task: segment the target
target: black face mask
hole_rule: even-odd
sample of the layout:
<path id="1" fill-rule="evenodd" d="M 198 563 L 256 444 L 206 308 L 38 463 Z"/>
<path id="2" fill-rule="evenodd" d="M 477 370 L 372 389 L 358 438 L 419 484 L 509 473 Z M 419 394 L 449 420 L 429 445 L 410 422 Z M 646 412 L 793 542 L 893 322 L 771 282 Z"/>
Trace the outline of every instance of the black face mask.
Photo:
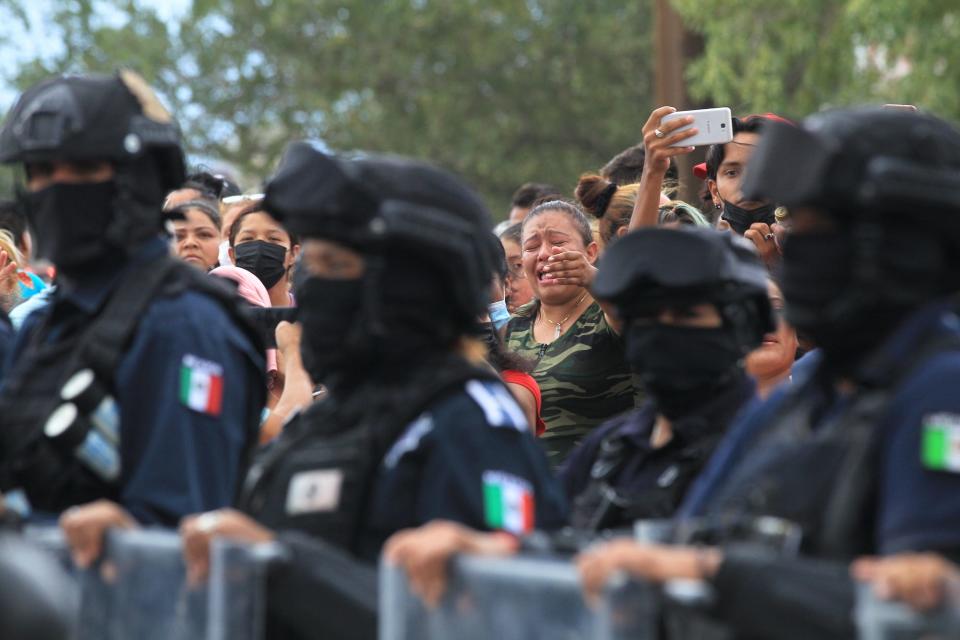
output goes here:
<path id="1" fill-rule="evenodd" d="M 798 331 L 808 335 L 823 352 L 831 367 L 841 373 L 850 373 L 860 358 L 881 342 L 903 317 L 905 310 L 897 305 L 885 304 L 866 297 L 872 293 L 851 285 L 854 268 L 851 236 L 840 233 L 805 233 L 790 235 L 784 244 L 780 284 L 786 303 L 786 318 Z"/>
<path id="2" fill-rule="evenodd" d="M 627 361 L 656 400 L 658 410 L 671 420 L 691 413 L 714 397 L 717 390 L 722 388 L 739 370 L 737 364 L 743 356 L 732 331 L 724 327 L 712 328 L 698 328 L 669 325 L 631 323 L 625 336 Z"/>
<path id="3" fill-rule="evenodd" d="M 35 231 L 38 257 L 50 261 L 61 271 L 69 273 L 103 256 L 109 249 L 114 249 L 106 239 L 108 228 L 115 217 L 114 204 L 116 193 L 116 184 L 112 181 L 73 184 L 55 183 L 37 192 L 22 194 L 21 198 L 30 225 Z"/>
<path id="4" fill-rule="evenodd" d="M 235 245 L 234 250 L 236 266 L 252 272 L 264 285 L 268 290 L 278 283 L 286 271 L 284 264 L 287 250 L 284 246 L 259 240 L 254 240 Z"/>
<path id="5" fill-rule="evenodd" d="M 747 210 L 732 204 L 731 202 L 724 201 L 723 211 L 720 217 L 729 223 L 731 227 L 737 234 L 742 236 L 750 227 L 754 223 L 764 223 L 771 225 L 777 221 L 774 214 L 776 207 L 773 203 L 767 204 L 752 210 Z"/>
<path id="6" fill-rule="evenodd" d="M 297 315 L 303 329 L 300 351 L 304 366 L 314 383 L 324 382 L 364 364 L 350 344 L 351 334 L 355 327 L 362 304 L 364 287 L 362 279 L 330 279 L 307 276 L 302 277 L 298 274 L 296 278 L 295 294 L 298 306 Z"/>

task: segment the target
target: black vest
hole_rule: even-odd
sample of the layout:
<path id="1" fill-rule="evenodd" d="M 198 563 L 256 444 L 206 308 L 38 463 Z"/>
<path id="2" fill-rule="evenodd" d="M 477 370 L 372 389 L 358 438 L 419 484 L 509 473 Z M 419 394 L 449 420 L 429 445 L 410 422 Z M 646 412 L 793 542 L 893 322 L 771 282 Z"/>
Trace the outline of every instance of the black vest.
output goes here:
<path id="1" fill-rule="evenodd" d="M 449 355 L 419 364 L 402 380 L 371 380 L 351 389 L 342 398 L 335 392 L 288 422 L 281 437 L 254 465 L 247 477 L 239 507 L 270 528 L 302 531 L 352 553 L 357 554 L 367 504 L 378 467 L 386 453 L 413 420 L 441 398 L 461 390 L 468 380 L 483 379 L 498 380 L 492 371 L 471 365 L 458 356 Z"/>
<path id="2" fill-rule="evenodd" d="M 246 333 L 256 349 L 261 349 L 261 341 L 245 319 L 237 297 L 222 283 L 171 257 L 162 256 L 153 260 L 131 265 L 89 324 L 61 337 L 48 339 L 51 321 L 50 315 L 37 327 L 12 370 L 8 372 L 0 396 L 0 490 L 23 488 L 33 509 L 57 513 L 71 506 L 102 498 L 118 499 L 120 481 L 108 481 L 95 474 L 74 455 L 54 446 L 42 431 L 47 419 L 61 403 L 60 392 L 67 379 L 82 368 L 93 369 L 98 382 L 113 394 L 116 369 L 133 338 L 142 317 L 154 299 L 163 296 L 175 296 L 189 289 L 213 298 Z M 250 447 L 256 443 L 259 413 L 251 409 L 248 428 Z M 258 398 L 262 400 L 262 394 L 251 393 L 251 404 Z"/>
<path id="3" fill-rule="evenodd" d="M 735 530 L 738 523 L 762 516 L 772 516 L 793 522 L 801 527 L 803 536 L 801 548 L 807 554 L 842 560 L 875 552 L 873 535 L 875 518 L 879 443 L 878 429 L 901 382 L 933 356 L 944 351 L 960 350 L 960 339 L 951 334 L 923 337 L 912 351 L 912 358 L 887 369 L 874 377 L 872 384 L 861 386 L 849 400 L 848 405 L 814 429 L 819 419 L 815 384 L 822 384 L 815 376 L 791 392 L 771 421 L 777 425 L 759 437 L 734 473 L 711 502 L 705 516 L 708 530 Z"/>

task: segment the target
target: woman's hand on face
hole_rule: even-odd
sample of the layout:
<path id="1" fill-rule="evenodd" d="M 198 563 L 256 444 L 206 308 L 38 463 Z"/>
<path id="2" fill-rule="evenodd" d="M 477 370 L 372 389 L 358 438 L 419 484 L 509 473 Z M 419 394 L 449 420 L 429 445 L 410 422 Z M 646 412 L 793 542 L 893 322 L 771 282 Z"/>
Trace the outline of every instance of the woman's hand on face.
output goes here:
<path id="1" fill-rule="evenodd" d="M 502 556 L 516 553 L 517 540 L 508 534 L 478 532 L 456 523 L 445 521 L 435 521 L 416 529 L 403 530 L 393 535 L 385 544 L 383 554 L 386 561 L 405 570 L 413 590 L 431 608 L 438 606 L 446 590 L 448 565 L 453 556 L 459 553 Z"/>
<path id="2" fill-rule="evenodd" d="M 183 553 L 187 571 L 188 583 L 195 586 L 203 582 L 209 573 L 210 553 L 210 546 L 213 539 L 220 536 L 236 541 L 255 544 L 274 541 L 274 533 L 246 515 L 233 509 L 221 509 L 197 515 L 185 517 L 181 522 L 179 530 L 182 539 Z"/>
<path id="3" fill-rule="evenodd" d="M 63 513 L 59 520 L 59 525 L 63 532 L 75 564 L 82 569 L 90 567 L 101 555 L 104 537 L 107 530 L 113 528 L 130 529 L 138 526 L 135 520 L 119 504 L 106 500 L 100 500 L 84 505 L 72 507 Z"/>
<path id="4" fill-rule="evenodd" d="M 778 264 L 781 258 L 781 251 L 779 238 L 774 229 L 769 224 L 757 222 L 752 224 L 748 230 L 744 233 L 744 237 L 749 240 L 754 244 L 764 263 L 769 270 Z M 774 223 L 773 227 L 778 226 Z"/>
<path id="5" fill-rule="evenodd" d="M 554 246 L 551 250 L 552 255 L 547 259 L 547 264 L 543 270 L 544 274 L 540 282 L 540 286 L 563 285 L 574 285 L 588 288 L 594 280 L 597 270 L 590 262 L 585 253 Z"/>
<path id="6" fill-rule="evenodd" d="M 881 599 L 902 601 L 916 610 L 927 611 L 937 607 L 944 601 L 949 581 L 956 581 L 960 585 L 960 569 L 939 555 L 931 553 L 909 553 L 883 558 L 867 557 L 858 559 L 851 565 L 851 573 L 856 580 L 872 584 L 874 592 Z"/>
<path id="7" fill-rule="evenodd" d="M 694 119 L 689 116 L 662 123 L 661 119 L 665 116 L 675 112 L 676 108 L 669 106 L 661 106 L 652 112 L 642 129 L 643 140 L 645 149 L 644 174 L 664 176 L 669 167 L 669 161 L 671 157 L 688 154 L 693 151 L 694 147 L 683 146 L 679 147 L 670 146 L 698 134 L 698 129 L 692 128 L 679 132 L 675 130 L 693 123 Z M 659 129 L 662 137 L 656 136 Z"/>

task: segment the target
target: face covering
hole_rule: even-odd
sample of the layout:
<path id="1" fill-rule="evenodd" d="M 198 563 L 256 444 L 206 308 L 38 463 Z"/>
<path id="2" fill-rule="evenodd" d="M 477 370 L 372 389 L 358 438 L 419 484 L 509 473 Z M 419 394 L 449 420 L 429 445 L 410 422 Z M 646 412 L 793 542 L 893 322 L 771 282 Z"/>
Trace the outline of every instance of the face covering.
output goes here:
<path id="1" fill-rule="evenodd" d="M 721 217 L 729 223 L 731 227 L 737 234 L 742 236 L 749 229 L 752 224 L 760 222 L 770 225 L 775 223 L 776 219 L 774 214 L 776 207 L 773 203 L 767 204 L 752 210 L 747 210 L 737 206 L 725 200 Z"/>
<path id="2" fill-rule="evenodd" d="M 869 301 L 857 301 L 851 289 L 851 275 L 853 271 L 852 240 L 848 235 L 837 233 L 804 233 L 790 235 L 785 243 L 780 284 L 786 303 L 786 318 L 797 330 L 809 336 L 824 353 L 825 360 L 842 373 L 848 373 L 860 358 L 881 342 L 903 316 L 903 310 L 891 305 L 882 305 Z M 837 302 L 851 304 L 838 318 Z"/>
<path id="3" fill-rule="evenodd" d="M 60 271 L 70 272 L 104 255 L 110 248 L 105 234 L 114 216 L 114 202 L 117 190 L 113 181 L 73 184 L 56 183 L 39 191 L 21 195 L 29 223 L 36 232 L 36 249 L 38 258 L 50 260 Z"/>
<path id="4" fill-rule="evenodd" d="M 358 365 L 356 354 L 348 347 L 350 335 L 357 321 L 363 298 L 363 279 L 330 279 L 298 275 L 295 290 L 298 304 L 297 315 L 303 329 L 301 344 L 301 355 L 304 366 L 314 383 L 319 383 L 344 372 L 352 365 Z"/>
<path id="5" fill-rule="evenodd" d="M 507 308 L 505 300 L 501 300 L 489 305 L 489 313 L 490 319 L 497 331 L 507 324 L 510 319 L 510 314 Z"/>
<path id="6" fill-rule="evenodd" d="M 220 243 L 218 251 L 218 257 L 219 265 L 224 266 L 232 266 L 233 264 L 232 260 L 230 259 L 229 252 L 230 245 L 229 240 L 225 240 Z"/>
<path id="7" fill-rule="evenodd" d="M 280 245 L 259 240 L 254 240 L 235 245 L 234 252 L 236 259 L 236 266 L 243 268 L 255 274 L 269 291 L 283 276 L 286 270 L 284 263 L 287 249 Z"/>
<path id="8" fill-rule="evenodd" d="M 692 412 L 714 397 L 716 391 L 728 381 L 742 357 L 741 350 L 731 331 L 725 327 L 711 328 L 698 328 L 657 324 L 634 324 L 629 325 L 626 337 L 626 353 L 627 361 L 656 400 L 658 410 L 670 419 L 676 419 Z"/>

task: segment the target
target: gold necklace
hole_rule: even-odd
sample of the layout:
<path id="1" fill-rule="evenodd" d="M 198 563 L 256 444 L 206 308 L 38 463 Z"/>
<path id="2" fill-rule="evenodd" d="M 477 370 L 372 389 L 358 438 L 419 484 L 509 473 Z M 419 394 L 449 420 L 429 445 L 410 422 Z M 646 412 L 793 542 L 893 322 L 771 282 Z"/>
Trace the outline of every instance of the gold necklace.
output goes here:
<path id="1" fill-rule="evenodd" d="M 575 304 L 570 312 L 560 322 L 555 322 L 546 317 L 545 313 L 542 307 L 540 309 L 540 317 L 548 323 L 555 325 L 555 331 L 554 340 L 559 339 L 562 333 L 562 325 L 572 316 L 588 293 L 585 291 Z"/>

